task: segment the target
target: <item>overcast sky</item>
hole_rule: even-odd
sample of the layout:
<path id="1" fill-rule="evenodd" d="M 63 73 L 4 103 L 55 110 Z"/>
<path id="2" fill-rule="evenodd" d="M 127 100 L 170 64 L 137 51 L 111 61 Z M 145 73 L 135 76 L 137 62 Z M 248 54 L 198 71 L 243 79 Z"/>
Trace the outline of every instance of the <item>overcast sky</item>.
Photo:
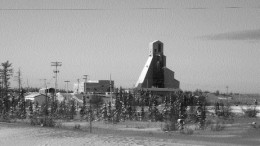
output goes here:
<path id="1" fill-rule="evenodd" d="M 109 79 L 110 72 L 116 86 L 133 87 L 137 80 L 148 57 L 148 43 L 158 39 L 164 43 L 164 52 L 167 58 L 167 67 L 174 71 L 176 79 L 180 81 L 181 90 L 193 90 L 197 89 L 226 92 L 226 86 L 229 86 L 229 91 L 243 93 L 260 93 L 260 0 L 147 0 L 47 0 L 0 0 L 0 48 L 1 54 L 0 63 L 10 60 L 16 73 L 19 67 L 22 73 L 23 86 L 27 86 L 27 79 L 29 86 L 42 87 L 44 77 L 49 82 L 49 86 L 54 86 L 53 69 L 51 62 L 58 61 L 62 62 L 58 76 L 59 88 L 65 88 L 65 79 L 70 81 L 70 89 L 79 77 L 83 81 L 83 75 L 89 75 L 90 80 Z M 17 83 L 13 77 L 12 86 L 17 88 Z"/>

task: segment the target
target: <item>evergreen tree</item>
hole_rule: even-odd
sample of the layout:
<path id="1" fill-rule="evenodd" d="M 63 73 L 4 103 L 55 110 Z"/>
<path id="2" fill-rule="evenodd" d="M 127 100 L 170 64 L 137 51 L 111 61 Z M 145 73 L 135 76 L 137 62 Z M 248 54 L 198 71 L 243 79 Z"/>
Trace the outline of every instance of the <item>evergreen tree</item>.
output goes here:
<path id="1" fill-rule="evenodd" d="M 115 104 L 116 111 L 115 112 L 115 122 L 119 122 L 121 117 L 119 116 L 121 116 L 122 108 L 122 102 L 121 104 L 122 96 L 122 89 L 120 86 L 120 90 L 118 95 L 117 93 Z"/>
<path id="2" fill-rule="evenodd" d="M 94 120 L 93 111 L 91 104 L 90 104 L 89 108 L 87 112 L 88 112 L 88 119 L 90 124 L 89 128 L 90 126 L 90 134 L 92 131 L 92 121 Z"/>
<path id="3" fill-rule="evenodd" d="M 12 94 L 11 108 L 11 116 L 13 117 L 16 111 L 16 103 L 15 98 Z"/>
<path id="4" fill-rule="evenodd" d="M 148 94 L 150 95 L 146 94 L 149 96 L 148 100 L 149 98 L 148 107 L 148 112 L 149 120 L 153 121 L 154 116 L 153 118 L 154 115 L 153 110 L 153 97 L 151 93 Z"/>
<path id="5" fill-rule="evenodd" d="M 39 116 L 40 113 L 39 104 L 36 100 L 35 106 L 34 115 Z"/>
<path id="6" fill-rule="evenodd" d="M 112 120 L 112 109 L 111 102 L 109 102 L 108 107 L 108 121 L 111 122 Z"/>
<path id="7" fill-rule="evenodd" d="M 65 114 L 65 100 L 61 101 L 61 102 L 58 106 L 58 117 L 62 119 L 66 117 Z"/>
<path id="8" fill-rule="evenodd" d="M 12 64 L 8 62 L 10 61 L 7 61 L 1 64 L 2 65 L 2 69 L 0 69 L 1 77 L 2 75 L 1 90 L 0 107 L 0 112 L 4 118 L 7 116 L 10 109 L 10 104 L 9 100 L 10 96 L 8 95 L 10 92 L 10 81 L 9 83 L 10 77 L 11 77 L 13 72 L 12 65 Z"/>
<path id="9" fill-rule="evenodd" d="M 83 104 L 80 110 L 80 115 L 82 119 L 85 115 L 86 105 L 86 99 L 84 95 L 83 97 Z"/>
<path id="10" fill-rule="evenodd" d="M 180 102 L 178 94 L 173 94 L 172 96 L 171 94 L 170 101 L 171 104 L 170 105 L 169 117 L 169 121 L 166 121 L 166 123 L 167 123 L 169 127 L 167 128 L 170 130 L 175 130 L 177 129 L 176 126 L 177 121 L 179 117 L 179 112 Z"/>
<path id="11" fill-rule="evenodd" d="M 101 96 L 96 96 L 96 95 L 89 100 L 89 104 L 92 105 L 93 114 L 94 114 L 94 112 L 96 117 L 100 117 L 100 113 L 99 109 L 100 111 L 100 107 L 103 103 L 103 100 Z"/>
<path id="12" fill-rule="evenodd" d="M 71 100 L 70 105 L 70 119 L 73 119 L 75 114 L 76 114 L 76 112 L 75 101 L 73 100 Z"/>
<path id="13" fill-rule="evenodd" d="M 107 121 L 108 116 L 107 105 L 105 104 L 104 103 L 101 111 L 102 113 L 102 119 L 106 121 Z"/>
<path id="14" fill-rule="evenodd" d="M 133 95 L 129 92 L 128 95 L 127 103 L 126 108 L 128 116 L 128 118 L 132 120 L 133 119 L 134 111 L 133 109 L 135 104 L 134 101 L 135 103 Z"/>
<path id="15" fill-rule="evenodd" d="M 18 106 L 19 110 L 18 111 L 18 117 L 22 119 L 25 119 L 26 117 L 26 105 L 24 95 L 24 90 L 22 89 L 19 99 Z"/>
<path id="16" fill-rule="evenodd" d="M 32 118 L 33 114 L 33 105 L 31 101 L 29 103 L 30 118 Z"/>
<path id="17" fill-rule="evenodd" d="M 145 116 L 144 107 L 143 105 L 141 108 L 141 120 L 144 120 Z"/>
<path id="18" fill-rule="evenodd" d="M 164 121 L 167 121 L 169 118 L 169 102 L 168 98 L 169 100 L 168 96 L 165 96 L 164 101 L 163 99 L 164 109 L 162 110 L 162 114 Z"/>

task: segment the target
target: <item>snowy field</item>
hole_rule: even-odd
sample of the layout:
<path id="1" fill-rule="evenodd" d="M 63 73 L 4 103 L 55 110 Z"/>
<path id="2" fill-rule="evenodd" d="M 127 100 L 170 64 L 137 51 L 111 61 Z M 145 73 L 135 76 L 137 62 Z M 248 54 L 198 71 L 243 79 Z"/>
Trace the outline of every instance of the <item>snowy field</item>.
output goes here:
<path id="1" fill-rule="evenodd" d="M 91 134 L 87 132 L 74 130 L 69 130 L 54 128 L 35 127 L 26 125 L 20 125 L 5 123 L 0 123 L 0 146 L 197 146 L 208 145 L 215 146 L 219 145 L 226 146 L 232 144 L 226 144 L 214 143 L 203 141 L 192 141 L 186 138 L 184 139 L 180 139 L 174 136 L 170 138 L 166 138 L 141 136 L 135 136 L 131 135 L 131 136 L 116 134 Z"/>
<path id="2" fill-rule="evenodd" d="M 247 106 L 231 106 L 231 112 L 238 114 L 243 114 L 243 110 L 245 110 L 249 107 Z M 208 106 L 207 108 L 210 113 L 214 113 L 215 112 L 214 107 L 215 106 Z M 257 105 L 256 110 L 260 111 L 260 106 L 258 106 Z M 258 112 L 257 117 L 260 117 L 260 113 L 259 114 Z"/>
<path id="3" fill-rule="evenodd" d="M 144 137 L 127 137 L 115 135 L 103 134 L 105 135 L 99 134 L 90 134 L 85 132 L 68 130 L 56 129 L 52 128 L 32 127 L 27 126 L 23 127 L 11 126 L 7 124 L 0 124 L 1 128 L 0 129 L 0 145 L 3 146 L 118 146 L 140 146 L 144 145 L 155 146 L 161 145 L 168 146 L 172 145 L 177 146 L 192 145 L 190 144 L 180 143 L 172 141 L 166 141 L 162 139 L 156 139 Z"/>

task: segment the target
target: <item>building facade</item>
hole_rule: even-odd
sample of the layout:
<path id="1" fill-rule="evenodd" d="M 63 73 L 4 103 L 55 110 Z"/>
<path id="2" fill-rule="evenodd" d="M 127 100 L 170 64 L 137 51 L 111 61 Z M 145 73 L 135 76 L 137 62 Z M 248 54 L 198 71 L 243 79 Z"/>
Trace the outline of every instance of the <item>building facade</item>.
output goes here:
<path id="1" fill-rule="evenodd" d="M 114 81 L 106 80 L 99 80 L 97 81 L 88 81 L 84 83 L 84 93 L 101 93 L 105 94 L 106 92 L 110 92 L 110 88 L 111 88 L 111 92 L 113 91 L 114 87 Z"/>
<path id="2" fill-rule="evenodd" d="M 174 74 L 174 72 L 167 68 L 166 65 L 166 57 L 164 54 L 164 47 L 162 42 L 157 40 L 158 41 L 151 42 L 149 46 L 149 54 L 148 59 L 143 69 L 135 86 L 137 88 L 171 88 L 178 89 L 180 85 L 179 81 L 175 79 Z"/>

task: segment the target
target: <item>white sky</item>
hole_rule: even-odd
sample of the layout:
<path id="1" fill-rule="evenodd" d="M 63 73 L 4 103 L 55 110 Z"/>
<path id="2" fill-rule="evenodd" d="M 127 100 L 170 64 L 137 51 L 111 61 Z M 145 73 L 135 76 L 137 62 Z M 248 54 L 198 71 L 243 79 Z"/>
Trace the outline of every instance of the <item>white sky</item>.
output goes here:
<path id="1" fill-rule="evenodd" d="M 58 79 L 60 88 L 65 88 L 65 80 L 70 80 L 70 89 L 79 77 L 83 81 L 83 75 L 88 74 L 91 80 L 108 79 L 110 72 L 116 86 L 131 87 L 135 84 L 148 57 L 148 43 L 155 40 L 161 40 L 164 44 L 165 55 L 167 56 L 167 67 L 175 71 L 176 78 L 180 81 L 182 90 L 193 90 L 197 89 L 226 92 L 226 86 L 229 86 L 229 91 L 243 93 L 260 93 L 260 0 L 178 0 L 95 0 L 89 1 L 83 0 L 0 0 L 0 63 L 10 60 L 16 73 L 20 66 L 25 87 L 28 79 L 29 86 L 39 87 L 43 85 L 42 79 L 46 78 L 50 86 L 54 86 L 52 61 L 58 61 L 62 62 Z M 12 86 L 18 86 L 12 78 Z"/>

